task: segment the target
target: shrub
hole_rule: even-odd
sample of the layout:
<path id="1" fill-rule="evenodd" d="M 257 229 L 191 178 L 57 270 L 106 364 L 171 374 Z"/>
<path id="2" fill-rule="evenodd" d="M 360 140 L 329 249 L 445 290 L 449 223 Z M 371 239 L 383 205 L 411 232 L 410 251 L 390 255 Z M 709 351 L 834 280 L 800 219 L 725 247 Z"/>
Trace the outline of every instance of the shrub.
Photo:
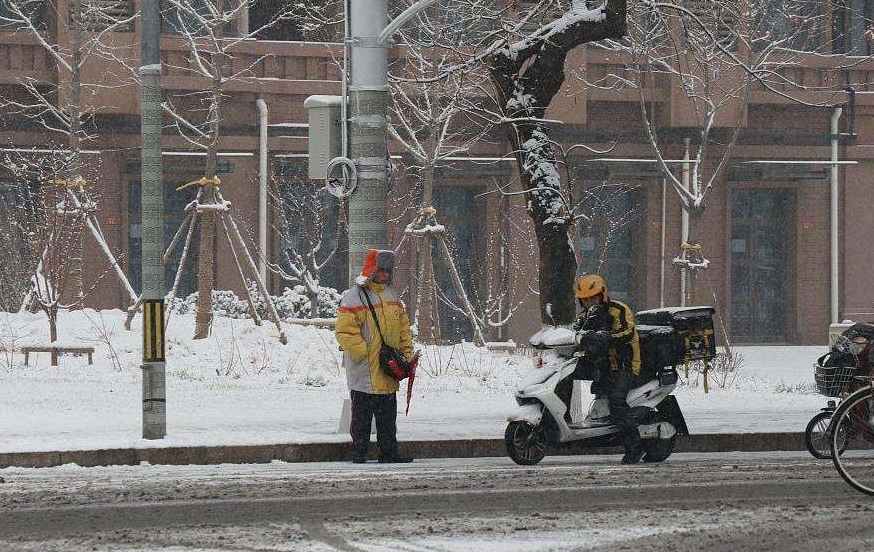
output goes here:
<path id="1" fill-rule="evenodd" d="M 298 285 L 291 288 L 286 288 L 280 296 L 272 296 L 278 315 L 282 319 L 319 317 L 324 318 L 332 318 L 337 316 L 341 294 L 333 288 L 320 287 L 318 292 L 319 312 L 314 316 L 310 316 L 311 304 L 309 299 L 306 295 L 304 286 Z M 238 297 L 234 292 L 227 290 L 214 290 L 212 298 L 212 309 L 215 315 L 231 318 L 241 319 L 250 317 L 249 308 L 247 301 Z M 196 292 L 184 298 L 176 298 L 166 307 L 175 313 L 182 314 L 194 313 L 196 307 L 198 293 Z M 255 309 L 262 318 L 267 318 L 266 305 L 254 285 L 250 291 Z"/>

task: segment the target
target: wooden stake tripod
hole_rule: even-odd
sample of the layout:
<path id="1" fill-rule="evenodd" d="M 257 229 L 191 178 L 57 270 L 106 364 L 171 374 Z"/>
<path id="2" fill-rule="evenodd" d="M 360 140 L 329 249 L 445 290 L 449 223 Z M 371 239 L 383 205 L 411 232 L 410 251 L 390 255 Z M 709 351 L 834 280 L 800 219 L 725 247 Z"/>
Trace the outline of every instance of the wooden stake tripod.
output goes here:
<path id="1" fill-rule="evenodd" d="M 87 183 L 83 178 L 79 177 L 72 180 L 62 179 L 48 179 L 47 184 L 64 186 L 67 193 L 58 208 L 66 212 L 68 208 L 72 213 L 78 213 L 82 218 L 85 225 L 100 248 L 133 303 L 137 303 L 139 299 L 124 272 L 109 247 L 96 216 L 96 209 L 93 202 L 85 190 Z M 22 304 L 22 309 L 29 310 L 33 307 L 34 291 L 31 287 Z M 43 263 L 47 250 L 45 249 L 36 269 L 37 274 L 43 271 Z M 84 197 L 80 198 L 81 193 Z"/>
<path id="2" fill-rule="evenodd" d="M 430 248 L 431 240 L 436 238 L 440 244 L 444 259 L 449 269 L 452 284 L 462 304 L 463 309 L 474 332 L 474 342 L 481 347 L 485 341 L 478 321 L 474 313 L 464 289 L 446 240 L 446 228 L 436 221 L 436 208 L 429 206 L 421 209 L 414 220 L 405 228 L 405 235 L 423 239 L 425 248 Z M 436 288 L 436 283 L 428 278 L 434 279 L 433 257 L 427 256 L 429 266 L 424 267 L 420 279 L 419 290 Z"/>
<path id="3" fill-rule="evenodd" d="M 256 325 L 261 326 L 262 320 L 256 310 L 249 285 L 250 281 L 255 281 L 258 291 L 266 306 L 269 319 L 273 322 L 279 333 L 279 339 L 282 344 L 287 344 L 287 338 L 281 327 L 279 316 L 264 283 L 260 279 L 258 270 L 246 246 L 231 212 L 231 204 L 222 197 L 220 190 L 220 180 L 218 176 L 211 178 L 203 177 L 178 187 L 177 192 L 192 186 L 199 186 L 197 198 L 185 207 L 186 215 L 163 256 L 163 263 L 167 263 L 185 233 L 185 241 L 171 291 L 167 300 L 169 304 L 176 297 L 188 256 L 199 214 L 210 212 L 216 214 L 221 223 L 235 262 L 252 318 Z M 203 196 L 203 186 L 214 185 L 215 203 L 200 203 Z M 141 297 L 129 311 L 125 327 L 130 330 L 130 324 L 141 304 Z M 167 309 L 168 320 L 172 309 Z"/>

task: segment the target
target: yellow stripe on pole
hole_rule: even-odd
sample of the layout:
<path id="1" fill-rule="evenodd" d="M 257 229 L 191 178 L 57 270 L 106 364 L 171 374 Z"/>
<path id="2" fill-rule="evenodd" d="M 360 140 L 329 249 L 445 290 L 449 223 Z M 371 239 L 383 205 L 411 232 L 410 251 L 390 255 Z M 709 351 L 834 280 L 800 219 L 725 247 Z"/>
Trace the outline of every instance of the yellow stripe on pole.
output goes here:
<path id="1" fill-rule="evenodd" d="M 143 357 L 145 361 L 152 361 L 154 357 L 152 345 L 153 311 L 153 305 L 155 304 L 150 301 L 145 301 L 143 307 L 143 311 L 144 317 L 143 321 L 144 327 L 144 344 Z"/>
<path id="2" fill-rule="evenodd" d="M 156 362 L 165 360 L 164 329 L 163 321 L 164 319 L 164 306 L 162 300 L 145 300 L 143 303 L 143 320 L 144 326 L 143 337 L 143 358 L 145 362 Z"/>
<path id="3" fill-rule="evenodd" d="M 164 319 L 163 302 L 157 302 L 155 305 L 156 315 L 154 319 L 155 327 L 155 345 L 156 349 L 155 354 L 158 359 L 163 360 L 164 358 L 164 347 L 163 324 Z"/>

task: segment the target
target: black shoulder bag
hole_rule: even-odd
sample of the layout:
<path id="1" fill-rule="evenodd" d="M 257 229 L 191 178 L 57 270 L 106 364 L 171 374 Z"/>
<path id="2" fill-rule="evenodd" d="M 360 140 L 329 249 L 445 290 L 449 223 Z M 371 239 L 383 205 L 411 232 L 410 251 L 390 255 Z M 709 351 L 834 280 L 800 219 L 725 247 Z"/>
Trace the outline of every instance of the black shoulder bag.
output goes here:
<path id="1" fill-rule="evenodd" d="M 401 351 L 387 345 L 383 336 L 377 315 L 368 294 L 367 290 L 364 290 L 364 296 L 374 320 L 381 342 L 381 347 L 379 355 L 379 361 L 381 370 L 389 376 L 399 381 L 414 375 L 416 369 L 411 366 Z"/>

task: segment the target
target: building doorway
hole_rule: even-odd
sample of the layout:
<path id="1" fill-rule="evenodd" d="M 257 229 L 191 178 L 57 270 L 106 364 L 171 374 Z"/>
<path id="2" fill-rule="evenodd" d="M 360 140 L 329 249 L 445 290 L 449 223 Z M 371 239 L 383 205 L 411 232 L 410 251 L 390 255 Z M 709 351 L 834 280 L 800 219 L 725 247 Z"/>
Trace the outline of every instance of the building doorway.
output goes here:
<path id="1" fill-rule="evenodd" d="M 465 291 L 473 305 L 477 301 L 475 284 L 478 276 L 477 268 L 484 269 L 479 247 L 481 224 L 483 217 L 480 212 L 484 203 L 477 200 L 477 196 L 483 192 L 484 188 L 448 185 L 434 187 L 434 204 L 437 209 L 437 220 L 447 228 L 447 241 L 460 278 Z M 438 302 L 441 333 L 444 340 L 452 343 L 473 339 L 473 330 L 464 312 L 460 309 L 461 301 L 451 282 L 449 271 L 442 249 L 436 240 L 432 240 L 432 255 L 437 285 L 444 299 Z"/>
<path id="2" fill-rule="evenodd" d="M 786 342 L 790 339 L 789 330 L 792 319 L 790 298 L 792 289 L 790 283 L 794 271 L 791 266 L 793 240 L 791 232 L 794 227 L 795 193 L 792 189 L 779 188 L 775 189 L 734 189 L 731 195 L 731 331 L 737 341 L 752 343 Z"/>

